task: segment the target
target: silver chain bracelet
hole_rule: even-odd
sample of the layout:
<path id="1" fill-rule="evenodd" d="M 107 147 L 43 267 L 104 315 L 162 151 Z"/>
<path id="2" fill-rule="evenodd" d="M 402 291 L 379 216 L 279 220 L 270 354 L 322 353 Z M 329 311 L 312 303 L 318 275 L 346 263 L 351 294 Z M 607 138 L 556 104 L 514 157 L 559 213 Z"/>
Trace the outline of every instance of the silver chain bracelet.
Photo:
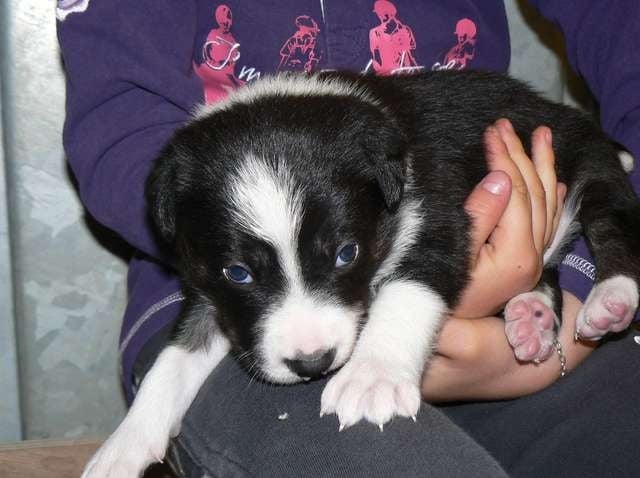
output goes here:
<path id="1" fill-rule="evenodd" d="M 552 342 L 560 361 L 560 377 L 566 376 L 568 372 L 567 365 L 567 360 L 565 355 L 561 344 L 557 338 Z"/>

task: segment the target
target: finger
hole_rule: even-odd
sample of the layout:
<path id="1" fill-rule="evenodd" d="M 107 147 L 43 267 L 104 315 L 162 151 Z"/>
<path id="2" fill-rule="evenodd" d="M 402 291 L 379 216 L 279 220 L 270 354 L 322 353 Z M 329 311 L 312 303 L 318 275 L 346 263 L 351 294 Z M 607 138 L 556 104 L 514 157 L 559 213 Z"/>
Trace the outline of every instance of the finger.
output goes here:
<path id="1" fill-rule="evenodd" d="M 493 171 L 501 170 L 507 173 L 511 180 L 511 193 L 508 205 L 497 226 L 489 238 L 489 244 L 495 249 L 504 253 L 515 252 L 510 250 L 517 247 L 528 248 L 534 248 L 531 236 L 531 206 L 525 181 L 518 167 L 511 157 L 504 142 L 495 126 L 489 126 L 484 135 L 486 155 L 489 169 Z"/>
<path id="2" fill-rule="evenodd" d="M 526 184 L 518 166 L 511 157 L 506 145 L 502 139 L 498 130 L 495 126 L 490 126 L 486 129 L 484 137 L 485 151 L 489 171 L 504 171 L 511 178 L 512 192 L 515 186 L 521 193 L 518 199 L 522 201 L 523 205 L 530 203 L 526 194 Z"/>
<path id="3" fill-rule="evenodd" d="M 545 192 L 546 214 L 545 216 L 546 222 L 543 245 L 545 249 L 550 243 L 553 236 L 553 226 L 556 215 L 557 201 L 557 180 L 555 168 L 555 156 L 552 147 L 551 129 L 543 126 L 536 129 L 532 135 L 532 159 L 536 170 Z"/>
<path id="4" fill-rule="evenodd" d="M 544 250 L 544 237 L 546 226 L 546 207 L 545 192 L 532 161 L 525 152 L 521 142 L 509 120 L 504 119 L 496 121 L 496 125 L 501 137 L 505 144 L 510 156 L 520 171 L 524 180 L 525 191 L 530 203 L 531 215 L 531 230 L 534 246 L 539 255 Z M 515 190 L 517 184 L 513 183 L 513 189 Z"/>
<path id="5" fill-rule="evenodd" d="M 557 183 L 557 192 L 556 197 L 557 205 L 555 214 L 553 222 L 553 226 L 551 240 L 551 244 L 555 236 L 558 231 L 559 223 L 563 213 L 567 190 L 567 186 L 563 183 Z"/>
<path id="6" fill-rule="evenodd" d="M 511 181 L 507 173 L 500 171 L 492 171 L 475 187 L 465 202 L 465 209 L 472 219 L 471 240 L 471 258 L 475 259 L 498 223 L 507 206 L 511 192 Z"/>

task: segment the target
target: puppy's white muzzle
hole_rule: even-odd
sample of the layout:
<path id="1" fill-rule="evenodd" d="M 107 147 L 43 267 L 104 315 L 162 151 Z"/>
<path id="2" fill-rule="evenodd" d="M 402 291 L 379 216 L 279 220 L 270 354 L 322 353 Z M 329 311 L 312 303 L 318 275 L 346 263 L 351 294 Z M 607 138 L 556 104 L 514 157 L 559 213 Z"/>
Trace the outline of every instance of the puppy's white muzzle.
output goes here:
<path id="1" fill-rule="evenodd" d="M 333 302 L 328 298 L 320 298 L 310 294 L 298 291 L 288 295 L 283 302 L 267 315 L 261 325 L 261 337 L 257 348 L 261 367 L 267 379 L 281 383 L 291 383 L 321 375 L 342 366 L 350 356 L 357 338 L 359 321 L 363 311 L 359 308 L 349 307 Z"/>

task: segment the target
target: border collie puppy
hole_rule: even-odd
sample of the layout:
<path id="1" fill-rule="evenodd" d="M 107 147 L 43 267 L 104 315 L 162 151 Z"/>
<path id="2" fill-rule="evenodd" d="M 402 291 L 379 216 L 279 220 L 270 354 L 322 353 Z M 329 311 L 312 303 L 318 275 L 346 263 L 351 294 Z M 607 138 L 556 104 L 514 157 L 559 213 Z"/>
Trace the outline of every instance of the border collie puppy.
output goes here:
<path id="1" fill-rule="evenodd" d="M 540 304 L 556 319 L 550 329 L 536 328 L 541 350 L 523 354 L 525 360 L 545 360 L 560 322 L 560 299 L 553 270 L 578 228 L 588 237 L 597 265 L 596 283 L 578 318 L 578 332 L 589 340 L 627 327 L 638 305 L 640 270 L 640 207 L 622 165 L 631 162 L 585 114 L 541 99 L 520 83 L 496 73 L 442 71 L 386 78 L 335 73 L 307 76 L 285 75 L 264 79 L 232 93 L 226 101 L 201 109 L 192 122 L 177 132 L 159 158 L 147 186 L 150 209 L 160 235 L 175 251 L 187 298 L 173 341 L 157 358 L 125 420 L 88 465 L 85 476 L 133 476 L 164 455 L 169 438 L 179 430 L 181 419 L 210 371 L 230 351 L 265 380 L 290 384 L 339 370 L 328 382 L 321 399 L 321 413 L 337 413 L 342 428 L 364 419 L 381 426 L 395 416 L 415 417 L 420 405 L 420 379 L 446 313 L 454 307 L 469 277 L 469 218 L 463 207 L 466 197 L 487 172 L 482 132 L 499 118 L 508 118 L 525 143 L 536 126 L 547 125 L 552 129 L 558 179 L 569 187 L 561 227 L 545 258 L 547 271 L 537 289 L 513 300 Z"/>

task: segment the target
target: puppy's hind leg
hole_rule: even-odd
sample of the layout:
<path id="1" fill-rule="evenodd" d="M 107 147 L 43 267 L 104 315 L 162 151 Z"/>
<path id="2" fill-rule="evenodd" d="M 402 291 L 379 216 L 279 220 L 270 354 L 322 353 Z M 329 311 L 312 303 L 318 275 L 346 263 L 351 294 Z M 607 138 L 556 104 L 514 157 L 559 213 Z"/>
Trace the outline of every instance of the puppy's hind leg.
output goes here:
<path id="1" fill-rule="evenodd" d="M 640 203 L 625 177 L 624 180 L 615 182 L 602 180 L 592 182 L 585 189 L 580 216 L 583 230 L 590 244 L 596 265 L 595 285 L 578 315 L 576 335 L 581 338 L 589 340 L 597 340 L 610 332 L 620 332 L 628 327 L 638 307 L 640 275 Z"/>
<path id="2" fill-rule="evenodd" d="M 533 291 L 520 294 L 509 301 L 504 309 L 505 327 L 506 335 L 517 359 L 526 362 L 532 361 L 537 362 L 543 361 L 550 357 L 554 349 L 554 341 L 561 323 L 562 297 L 558 282 L 557 270 L 553 268 L 548 268 L 543 271 L 541 280 Z"/>
<path id="3" fill-rule="evenodd" d="M 177 435 L 183 417 L 206 378 L 228 352 L 229 346 L 226 338 L 217 333 L 212 336 L 208 344 L 192 350 L 178 344 L 169 345 L 162 351 L 142 382 L 140 389 L 131 408 L 123 421 L 116 430 L 99 449 L 87 465 L 82 476 L 84 478 L 115 478 L 140 476 L 149 465 L 163 459 L 170 437 Z"/>
<path id="4" fill-rule="evenodd" d="M 555 236 L 544 255 L 544 267 L 542 275 L 534 290 L 520 294 L 509 301 L 504 309 L 505 333 L 517 359 L 524 362 L 541 362 L 550 357 L 554 349 L 554 343 L 562 321 L 562 292 L 560 288 L 557 266 L 562 260 L 580 229 L 577 218 L 580 208 L 580 191 L 576 188 L 571 190 L 565 203 Z"/>

